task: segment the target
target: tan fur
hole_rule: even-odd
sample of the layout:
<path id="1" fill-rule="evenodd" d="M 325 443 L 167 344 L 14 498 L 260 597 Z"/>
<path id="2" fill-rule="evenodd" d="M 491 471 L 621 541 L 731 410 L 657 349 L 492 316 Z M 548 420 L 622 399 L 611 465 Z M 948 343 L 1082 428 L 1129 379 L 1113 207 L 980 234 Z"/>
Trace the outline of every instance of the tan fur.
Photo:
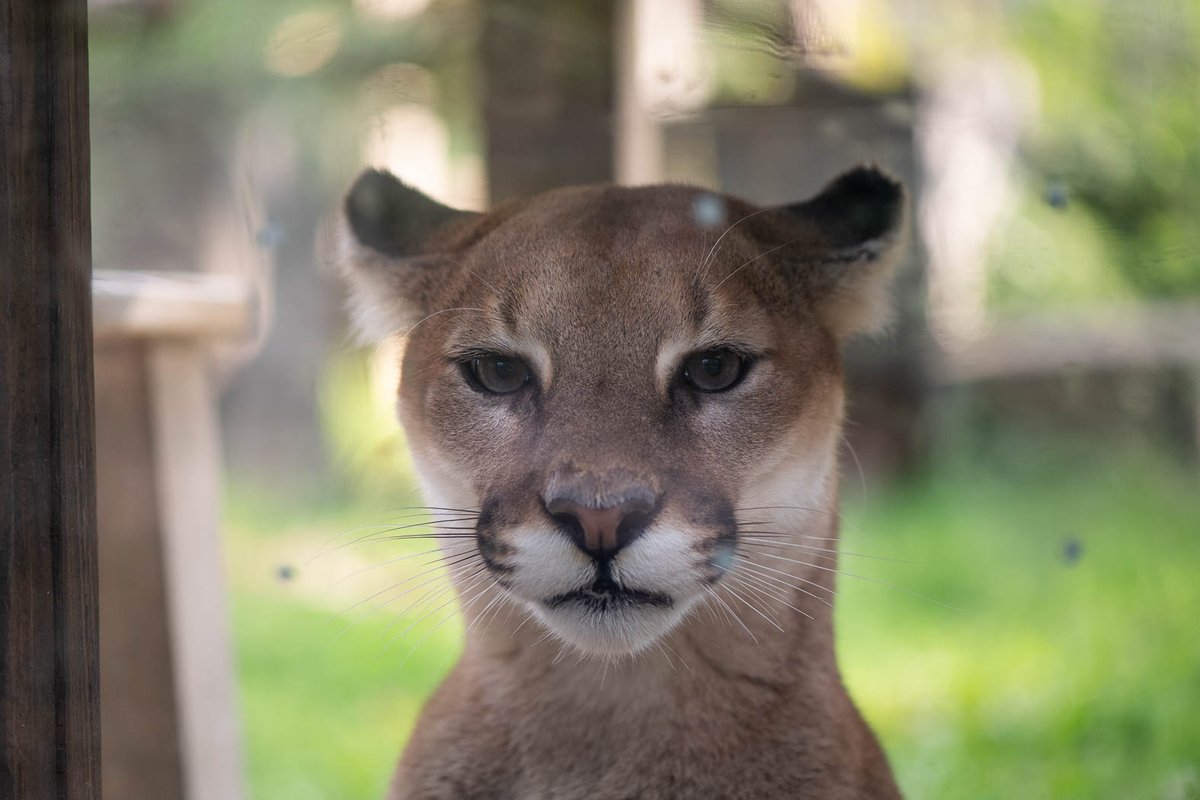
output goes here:
<path id="1" fill-rule="evenodd" d="M 407 333 L 399 409 L 431 504 L 480 510 L 475 541 L 446 546 L 480 568 L 457 573 L 469 630 L 463 657 L 426 707 L 396 772 L 391 798 L 443 798 L 895 798 L 899 795 L 882 752 L 842 687 L 833 646 L 837 460 L 843 397 L 839 344 L 849 334 L 876 325 L 901 223 L 890 214 L 877 226 L 874 204 L 899 202 L 899 189 L 870 171 L 858 176 L 868 188 L 828 193 L 807 206 L 769 211 L 687 187 L 581 187 L 555 191 L 481 215 L 448 215 L 446 209 L 426 208 L 438 223 L 419 235 L 386 226 L 369 248 L 355 236 L 374 227 L 347 225 L 343 265 L 356 288 L 358 310 L 379 333 Z M 591 582 L 593 565 L 542 506 L 545 495 L 567 485 L 600 507 L 622 487 L 636 484 L 660 496 L 660 507 L 643 533 L 611 561 L 621 585 L 665 595 L 663 607 L 587 613 L 552 608 L 544 598 Z M 688 354 L 731 343 L 757 354 L 744 380 L 726 393 L 699 396 L 680 387 L 680 363 Z M 469 387 L 457 358 L 481 350 L 520 356 L 534 369 L 537 386 L 518 396 L 488 396 Z M 432 202 L 397 192 L 390 209 Z M 715 226 L 701 212 L 707 202 L 722 212 Z"/>

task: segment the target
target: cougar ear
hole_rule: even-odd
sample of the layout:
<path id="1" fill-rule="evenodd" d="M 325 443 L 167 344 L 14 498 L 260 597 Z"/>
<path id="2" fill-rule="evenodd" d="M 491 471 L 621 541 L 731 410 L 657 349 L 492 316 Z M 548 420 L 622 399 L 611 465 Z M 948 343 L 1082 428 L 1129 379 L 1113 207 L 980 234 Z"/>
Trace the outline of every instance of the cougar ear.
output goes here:
<path id="1" fill-rule="evenodd" d="M 451 270 L 465 230 L 481 215 L 449 208 L 405 184 L 386 171 L 367 170 L 356 181 L 344 201 L 337 264 L 349 286 L 349 301 L 358 335 L 363 341 L 375 341 L 405 330 L 427 314 L 430 298 Z"/>
<path id="2" fill-rule="evenodd" d="M 890 274 L 903 249 L 906 201 L 904 187 L 898 182 L 874 166 L 859 166 L 837 177 L 812 199 L 781 208 L 808 233 L 802 237 L 806 245 L 795 269 L 804 289 L 810 296 L 827 327 L 839 338 L 880 329 L 886 325 L 891 315 L 888 289 Z"/>

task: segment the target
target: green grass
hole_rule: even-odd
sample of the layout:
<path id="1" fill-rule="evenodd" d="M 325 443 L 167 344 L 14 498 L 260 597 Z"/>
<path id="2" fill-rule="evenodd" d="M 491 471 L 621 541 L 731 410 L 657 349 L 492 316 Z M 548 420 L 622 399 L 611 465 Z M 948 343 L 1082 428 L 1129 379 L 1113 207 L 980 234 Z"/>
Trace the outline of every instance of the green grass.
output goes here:
<path id="1" fill-rule="evenodd" d="M 1011 474 L 972 468 L 933 477 L 855 509 L 843 545 L 846 550 L 895 555 L 922 563 L 901 564 L 844 558 L 844 569 L 861 571 L 954 606 L 950 609 L 892 589 L 843 578 L 838 620 L 841 656 L 848 684 L 883 739 L 907 794 L 919 798 L 1197 798 L 1200 790 L 1200 476 L 1156 459 L 1124 452 L 1078 462 L 1051 458 Z"/>
<path id="2" fill-rule="evenodd" d="M 907 562 L 845 557 L 843 569 L 890 585 L 842 577 L 838 616 L 841 661 L 851 690 L 884 742 L 905 792 L 912 798 L 1052 798 L 1197 800 L 1200 796 L 1200 475 L 1147 453 L 1094 450 L 1069 457 L 1032 451 L 1018 469 L 957 462 L 888 493 L 850 489 L 843 549 Z M 231 512 L 230 554 L 250 778 L 254 799 L 380 798 L 393 762 L 425 698 L 455 658 L 458 632 L 451 622 L 432 631 L 435 614 L 389 646 L 412 618 L 396 623 L 383 611 L 339 634 L 369 606 L 339 616 L 337 612 L 376 591 L 373 574 L 415 569 L 425 558 L 414 558 L 338 583 L 338 577 L 395 554 L 348 547 L 304 564 L 330 537 L 381 515 L 350 505 L 290 519 L 238 502 Z M 279 580 L 281 564 L 298 570 L 296 579 Z"/>

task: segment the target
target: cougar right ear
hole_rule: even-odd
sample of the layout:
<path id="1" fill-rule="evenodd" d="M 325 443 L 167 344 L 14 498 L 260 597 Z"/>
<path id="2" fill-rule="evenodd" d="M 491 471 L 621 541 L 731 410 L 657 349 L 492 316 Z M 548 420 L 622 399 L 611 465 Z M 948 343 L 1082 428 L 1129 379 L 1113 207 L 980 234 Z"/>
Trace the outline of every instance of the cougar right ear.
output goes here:
<path id="1" fill-rule="evenodd" d="M 367 170 L 357 180 L 345 199 L 338 265 L 349 285 L 353 321 L 361 340 L 375 341 L 403 331 L 428 313 L 429 298 L 451 270 L 457 242 L 462 240 L 461 232 L 480 215 L 450 208 L 406 185 L 386 171 Z"/>

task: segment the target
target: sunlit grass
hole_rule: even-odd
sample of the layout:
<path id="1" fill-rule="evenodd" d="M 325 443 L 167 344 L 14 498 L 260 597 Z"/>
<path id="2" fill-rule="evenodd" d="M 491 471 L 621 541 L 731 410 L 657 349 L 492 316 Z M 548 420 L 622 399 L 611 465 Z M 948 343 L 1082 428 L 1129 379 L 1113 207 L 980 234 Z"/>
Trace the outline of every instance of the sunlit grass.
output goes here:
<path id="1" fill-rule="evenodd" d="M 1094 450 L 1084 455 L 1030 456 L 1018 469 L 956 463 L 887 493 L 850 487 L 844 549 L 913 563 L 845 557 L 842 568 L 893 586 L 842 577 L 838 616 L 841 659 L 849 688 L 882 738 L 910 798 L 1153 798 L 1195 800 L 1200 794 L 1200 478 L 1196 471 L 1136 452 Z M 428 546 L 361 545 L 308 560 L 337 534 L 380 519 L 383 510 L 349 506 L 289 516 L 240 500 L 231 513 L 230 554 L 250 778 L 255 800 L 319 798 L 378 799 L 419 707 L 454 660 L 459 629 L 452 620 L 432 631 L 436 614 L 393 641 L 416 617 L 393 618 L 406 601 L 357 621 L 370 606 L 339 613 L 387 583 L 421 568 L 424 558 L 408 559 L 341 580 L 363 568 Z"/>
<path id="2" fill-rule="evenodd" d="M 981 468 L 935 476 L 852 511 L 845 549 L 899 555 L 922 564 L 871 563 L 869 574 L 955 606 L 952 610 L 894 590 L 843 578 L 839 613 L 841 656 L 848 683 L 887 745 L 904 787 L 913 798 L 1159 798 L 1200 796 L 1200 495 L 1198 474 L 1127 452 L 1073 464 L 1033 463 L 1019 474 L 995 474 Z M 869 569 L 848 557 L 845 569 Z"/>
<path id="3" fill-rule="evenodd" d="M 272 515 L 261 505 L 242 500 L 235 503 L 228 545 L 249 778 L 253 799 L 274 800 L 381 798 L 393 763 L 423 704 L 457 656 L 461 631 L 446 580 L 427 541 L 370 541 L 389 533 L 376 525 L 399 516 L 343 506 L 304 519 L 285 511 Z M 391 587 L 415 576 L 397 591 Z"/>

